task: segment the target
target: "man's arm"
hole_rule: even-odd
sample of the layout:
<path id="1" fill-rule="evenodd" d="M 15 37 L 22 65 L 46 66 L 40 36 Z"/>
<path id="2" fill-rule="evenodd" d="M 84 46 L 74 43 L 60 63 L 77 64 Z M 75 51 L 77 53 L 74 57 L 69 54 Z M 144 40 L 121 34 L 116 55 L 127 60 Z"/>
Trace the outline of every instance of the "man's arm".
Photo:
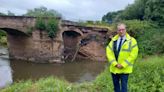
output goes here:
<path id="1" fill-rule="evenodd" d="M 124 60 L 124 62 L 120 64 L 124 67 L 122 68 L 124 68 L 128 66 L 132 66 L 134 63 L 134 62 L 136 59 L 138 55 L 138 47 L 137 42 L 133 37 L 132 41 L 133 40 L 131 48 L 131 50 L 130 54 L 128 58 Z"/>
<path id="2" fill-rule="evenodd" d="M 113 42 L 111 41 L 106 48 L 106 54 L 108 61 L 110 64 L 110 65 L 115 66 L 118 64 L 116 61 L 115 57 L 112 46 L 113 44 Z"/>

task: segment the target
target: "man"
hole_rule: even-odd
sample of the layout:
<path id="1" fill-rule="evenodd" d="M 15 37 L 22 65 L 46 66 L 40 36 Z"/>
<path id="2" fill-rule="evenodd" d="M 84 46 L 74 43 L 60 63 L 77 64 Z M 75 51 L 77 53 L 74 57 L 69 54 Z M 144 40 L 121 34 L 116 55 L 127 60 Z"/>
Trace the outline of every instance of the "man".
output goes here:
<path id="1" fill-rule="evenodd" d="M 133 67 L 134 62 L 137 57 L 138 53 L 138 48 L 136 40 L 132 37 L 126 32 L 126 25 L 122 23 L 121 23 L 117 25 L 117 35 L 112 38 L 112 39 L 106 48 L 106 53 L 108 61 L 110 64 L 110 70 L 112 77 L 114 87 L 114 91 L 117 92 L 127 92 L 127 88 L 128 78 L 129 74 L 132 73 Z"/>

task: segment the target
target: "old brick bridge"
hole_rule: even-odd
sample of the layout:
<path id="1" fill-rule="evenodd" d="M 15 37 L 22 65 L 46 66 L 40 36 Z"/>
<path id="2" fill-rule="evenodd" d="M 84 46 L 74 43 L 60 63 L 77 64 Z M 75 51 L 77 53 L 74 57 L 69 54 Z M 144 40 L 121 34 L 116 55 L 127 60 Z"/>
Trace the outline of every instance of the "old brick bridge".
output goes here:
<path id="1" fill-rule="evenodd" d="M 36 17 L 14 16 L 0 16 L 0 29 L 6 32 L 7 34 L 7 40 L 9 52 L 9 57 L 12 59 L 18 59 L 31 61 L 36 62 L 57 62 L 62 63 L 64 58 L 67 59 L 71 58 L 70 59 L 74 58 L 75 55 L 80 58 L 85 58 L 95 60 L 101 60 L 101 61 L 105 60 L 105 51 L 103 45 L 105 42 L 107 35 L 108 29 L 104 28 L 92 27 L 80 26 L 78 23 L 66 20 L 63 20 L 59 19 L 59 30 L 57 34 L 57 37 L 53 39 L 53 40 L 49 38 L 47 33 L 45 32 L 47 31 L 42 31 L 35 29 L 34 28 L 31 34 L 29 34 L 29 29 L 35 26 Z"/>

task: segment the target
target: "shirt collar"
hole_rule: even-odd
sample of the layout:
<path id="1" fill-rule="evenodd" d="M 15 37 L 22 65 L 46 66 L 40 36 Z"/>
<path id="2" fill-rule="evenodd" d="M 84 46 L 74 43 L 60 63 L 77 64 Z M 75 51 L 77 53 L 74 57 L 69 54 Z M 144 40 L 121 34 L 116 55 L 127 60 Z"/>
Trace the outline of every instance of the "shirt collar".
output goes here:
<path id="1" fill-rule="evenodd" d="M 124 40 L 126 39 L 126 35 L 122 36 L 124 37 L 119 37 L 119 39 L 123 38 L 121 39 Z"/>

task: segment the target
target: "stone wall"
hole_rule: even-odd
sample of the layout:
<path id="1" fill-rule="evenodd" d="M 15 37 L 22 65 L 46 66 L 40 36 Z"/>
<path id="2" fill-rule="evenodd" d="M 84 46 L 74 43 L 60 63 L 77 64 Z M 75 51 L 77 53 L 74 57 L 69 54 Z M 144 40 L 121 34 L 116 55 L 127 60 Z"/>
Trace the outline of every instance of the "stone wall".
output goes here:
<path id="1" fill-rule="evenodd" d="M 28 37 L 29 36 L 19 36 L 9 35 L 8 33 L 8 40 L 9 52 L 10 58 L 17 59 L 26 60 L 34 62 L 42 63 L 53 62 L 63 63 L 62 59 L 61 61 L 62 56 L 61 54 L 63 49 L 62 46 L 63 48 L 62 44 L 63 44 L 61 40 L 54 39 L 50 39 L 48 36 L 47 32 L 43 31 L 36 30 L 32 32 L 32 36 Z"/>
<path id="2" fill-rule="evenodd" d="M 34 27 L 36 18 L 35 17 L 31 17 L 19 16 L 0 16 L 0 28 L 6 28 L 15 29 L 25 33 L 27 33 L 27 31 L 28 31 L 30 27 Z"/>

